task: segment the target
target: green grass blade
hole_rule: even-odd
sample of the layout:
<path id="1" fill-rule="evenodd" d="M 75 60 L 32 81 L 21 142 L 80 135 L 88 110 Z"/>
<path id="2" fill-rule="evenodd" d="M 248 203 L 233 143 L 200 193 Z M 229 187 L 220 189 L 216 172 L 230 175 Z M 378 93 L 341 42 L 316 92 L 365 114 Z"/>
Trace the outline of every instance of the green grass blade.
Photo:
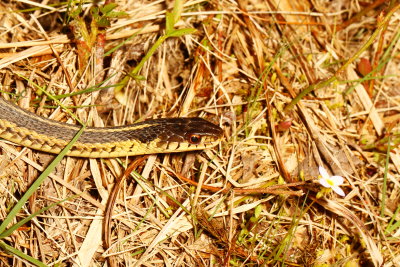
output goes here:
<path id="1" fill-rule="evenodd" d="M 58 164 L 64 157 L 78 139 L 85 129 L 84 125 L 77 133 L 74 137 L 49 165 L 41 174 L 16 204 L 7 216 L 0 226 L 0 234 L 1 236 L 9 224 L 13 221 L 31 195 L 35 192 L 44 180 L 55 168 Z"/>
<path id="2" fill-rule="evenodd" d="M 395 220 L 400 212 L 400 206 L 398 206 L 387 226 L 385 230 L 385 235 L 387 236 L 400 227 L 400 220 L 395 222 Z"/>
<path id="3" fill-rule="evenodd" d="M 60 204 L 68 200 L 70 200 L 76 197 L 78 195 L 74 195 L 74 196 L 69 197 L 60 201 L 54 203 L 50 205 L 39 210 L 23 219 L 18 222 L 5 231 L 1 233 L 0 234 L 0 239 L 2 239 L 10 235 L 20 227 L 30 221 L 31 219 L 44 212 L 55 206 Z"/>
<path id="4" fill-rule="evenodd" d="M 388 142 L 386 158 L 385 167 L 384 177 L 383 182 L 382 193 L 381 208 L 381 212 L 380 214 L 383 218 L 385 214 L 386 200 L 387 182 L 387 177 L 389 165 L 390 156 L 391 144 L 391 139 L 389 136 Z"/>
<path id="5" fill-rule="evenodd" d="M 2 241 L 0 241 L 0 248 L 23 259 L 24 259 L 37 266 L 42 267 L 46 267 L 47 265 L 36 259 L 28 255 L 13 247 L 8 245 Z"/>

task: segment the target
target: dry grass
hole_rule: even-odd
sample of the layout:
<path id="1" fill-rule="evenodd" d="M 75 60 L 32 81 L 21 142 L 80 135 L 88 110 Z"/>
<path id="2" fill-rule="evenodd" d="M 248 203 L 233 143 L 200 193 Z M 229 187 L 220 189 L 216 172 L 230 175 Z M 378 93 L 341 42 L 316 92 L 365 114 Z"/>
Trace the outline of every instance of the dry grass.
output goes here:
<path id="1" fill-rule="evenodd" d="M 60 98 L 63 105 L 70 106 L 77 117 L 95 126 L 123 125 L 154 117 L 202 116 L 222 126 L 225 134 L 221 144 L 214 149 L 200 152 L 120 159 L 95 159 L 65 158 L 49 176 L 21 210 L 13 223 L 62 199 L 66 201 L 40 214 L 0 241 L 48 265 L 69 266 L 139 266 L 229 266 L 243 265 L 292 266 L 400 266 L 399 236 L 400 142 L 400 58 L 399 54 L 400 16 L 398 2 L 382 1 L 317 1 L 294 4 L 289 1 L 210 1 L 189 1 L 184 3 L 182 16 L 175 25 L 175 29 L 194 28 L 196 32 L 165 39 L 152 56 L 148 51 L 165 32 L 165 13 L 173 9 L 173 2 L 118 1 L 116 10 L 126 12 L 125 16 L 112 18 L 110 26 L 101 29 L 91 38 L 83 39 L 84 25 L 91 23 L 90 4 L 83 5 L 81 15 L 70 16 L 79 6 L 33 1 L 0 1 L 0 84 L 3 97 L 12 99 L 22 107 L 45 117 L 76 124 L 74 119 L 42 94 L 35 85 L 45 88 L 51 95 L 58 96 L 92 88 L 105 87 L 101 90 Z M 54 157 L 1 141 L 0 220 L 6 217 L 12 207 Z M 345 198 L 323 190 L 318 183 L 318 166 L 323 166 L 332 174 L 344 176 Z M 23 266 L 26 262 L 0 247 L 0 266 Z M 150 55 L 140 71 L 124 79 L 146 55 Z M 301 101 L 289 103 L 304 91 Z M 125 87 L 115 86 L 126 80 Z"/>

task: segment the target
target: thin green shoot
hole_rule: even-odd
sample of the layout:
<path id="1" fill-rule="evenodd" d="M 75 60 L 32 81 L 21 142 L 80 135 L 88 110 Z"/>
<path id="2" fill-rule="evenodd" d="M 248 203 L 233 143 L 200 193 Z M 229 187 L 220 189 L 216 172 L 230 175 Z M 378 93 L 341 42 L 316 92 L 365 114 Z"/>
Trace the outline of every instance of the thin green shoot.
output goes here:
<path id="1" fill-rule="evenodd" d="M 381 209 L 380 216 L 383 217 L 385 216 L 386 202 L 387 183 L 387 177 L 389 165 L 390 157 L 391 144 L 391 140 L 390 136 L 389 136 L 387 144 L 387 150 L 386 155 L 385 168 L 383 180 L 382 190 Z"/>

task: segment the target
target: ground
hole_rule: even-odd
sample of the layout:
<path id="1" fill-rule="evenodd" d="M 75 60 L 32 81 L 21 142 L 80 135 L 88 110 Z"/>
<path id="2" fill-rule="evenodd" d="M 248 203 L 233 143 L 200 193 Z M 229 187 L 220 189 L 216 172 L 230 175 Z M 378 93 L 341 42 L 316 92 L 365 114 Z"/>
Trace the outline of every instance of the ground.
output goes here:
<path id="1" fill-rule="evenodd" d="M 118 126 L 161 117 L 201 117 L 223 128 L 223 137 L 217 146 L 201 151 L 105 159 L 62 157 L 52 165 L 55 155 L 30 149 L 6 140 L 0 140 L 0 266 L 22 266 L 27 263 L 42 266 L 257 266 L 399 266 L 400 114 L 399 2 L 393 1 L 241 1 L 160 1 L 74 2 L 9 0 L 0 2 L 0 88 L 2 97 L 33 113 L 58 121 L 79 125 L 79 120 L 92 127 Z"/>

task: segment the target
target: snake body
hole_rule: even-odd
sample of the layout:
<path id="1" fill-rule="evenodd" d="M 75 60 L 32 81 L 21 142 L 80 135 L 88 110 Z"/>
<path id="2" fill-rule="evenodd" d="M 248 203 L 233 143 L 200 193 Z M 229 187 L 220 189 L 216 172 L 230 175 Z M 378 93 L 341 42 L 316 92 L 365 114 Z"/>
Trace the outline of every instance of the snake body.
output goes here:
<path id="1" fill-rule="evenodd" d="M 124 126 L 98 128 L 94 127 L 87 127 L 83 133 L 67 154 L 69 156 L 99 158 L 122 157 L 127 156 L 149 154 L 179 152 L 205 149 L 217 145 L 222 136 L 222 128 L 201 118 L 165 118 L 146 121 Z M 81 127 L 48 119 L 22 109 L 10 102 L 0 97 L 0 137 L 18 144 L 37 150 L 57 154 L 69 143 Z"/>

